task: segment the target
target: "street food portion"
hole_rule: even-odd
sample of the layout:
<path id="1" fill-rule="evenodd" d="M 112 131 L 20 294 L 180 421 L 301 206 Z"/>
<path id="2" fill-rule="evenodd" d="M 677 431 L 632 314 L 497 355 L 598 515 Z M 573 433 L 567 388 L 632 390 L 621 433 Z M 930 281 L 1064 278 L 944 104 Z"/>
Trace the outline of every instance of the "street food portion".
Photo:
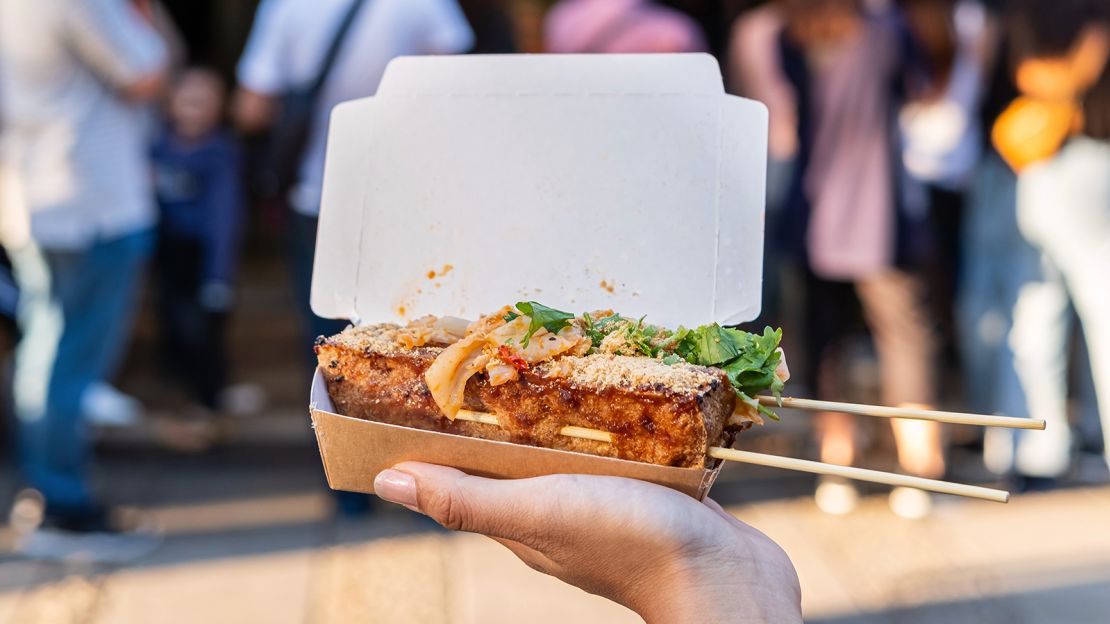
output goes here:
<path id="1" fill-rule="evenodd" d="M 464 326 L 460 319 L 424 317 L 405 326 L 387 324 L 353 327 L 317 343 L 317 355 L 333 401 L 342 415 L 417 428 L 681 467 L 705 468 L 710 446 L 729 446 L 735 433 L 761 421 L 760 412 L 771 413 L 752 399 L 758 391 L 779 391 L 787 376 L 778 345 L 779 333 L 769 330 L 760 336 L 714 325 L 671 331 L 605 311 L 577 316 L 525 301 Z M 566 425 L 610 432 L 610 443 L 558 435 Z M 461 409 L 496 415 L 498 425 L 454 419 Z"/>

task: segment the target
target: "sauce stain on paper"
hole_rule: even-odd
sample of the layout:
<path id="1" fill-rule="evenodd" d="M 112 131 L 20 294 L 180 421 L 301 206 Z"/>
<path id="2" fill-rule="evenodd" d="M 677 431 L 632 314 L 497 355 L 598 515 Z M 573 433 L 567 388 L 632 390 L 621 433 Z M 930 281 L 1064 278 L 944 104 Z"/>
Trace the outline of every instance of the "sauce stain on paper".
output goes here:
<path id="1" fill-rule="evenodd" d="M 444 277 L 455 268 L 452 264 L 444 264 L 439 270 L 438 272 L 434 269 L 429 270 L 426 275 L 427 279 L 432 280 L 438 277 Z"/>

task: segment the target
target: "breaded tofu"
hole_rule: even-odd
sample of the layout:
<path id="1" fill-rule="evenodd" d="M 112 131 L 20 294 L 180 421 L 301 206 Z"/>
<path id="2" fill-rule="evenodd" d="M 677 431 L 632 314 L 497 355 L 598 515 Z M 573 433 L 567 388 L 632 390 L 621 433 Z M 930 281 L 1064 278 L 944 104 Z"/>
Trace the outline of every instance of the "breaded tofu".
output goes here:
<path id="1" fill-rule="evenodd" d="M 408 348 L 401 338 L 402 328 L 391 323 L 348 328 L 339 334 L 317 340 L 316 355 L 338 414 L 408 427 L 679 467 L 706 468 L 708 447 L 731 444 L 732 432 L 724 430 L 737 398 L 723 370 L 684 363 L 667 364 L 658 359 L 607 354 L 562 357 L 528 367 L 515 380 L 492 387 L 485 374 L 475 374 L 466 384 L 464 409 L 495 414 L 501 426 L 445 418 L 431 395 L 423 375 L 444 347 L 431 345 Z M 559 435 L 563 426 L 578 426 L 610 432 L 611 444 Z"/>

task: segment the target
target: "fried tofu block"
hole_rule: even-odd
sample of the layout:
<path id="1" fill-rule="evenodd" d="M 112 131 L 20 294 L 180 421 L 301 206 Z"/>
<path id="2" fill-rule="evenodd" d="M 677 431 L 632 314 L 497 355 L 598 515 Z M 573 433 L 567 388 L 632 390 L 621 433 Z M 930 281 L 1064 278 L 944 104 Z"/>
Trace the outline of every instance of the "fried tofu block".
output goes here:
<path id="1" fill-rule="evenodd" d="M 725 374 L 717 369 L 682 363 L 670 365 L 651 358 L 599 354 L 563 357 L 524 369 L 518 379 L 492 387 L 485 374 L 477 374 L 467 383 L 464 408 L 496 415 L 501 426 L 447 419 L 433 400 L 423 375 L 443 348 L 434 346 L 405 347 L 397 325 L 381 324 L 347 329 L 338 335 L 318 340 L 316 354 L 334 405 L 341 415 L 408 427 L 680 467 L 705 468 L 708 446 L 731 444 L 732 434 L 724 428 L 737 400 Z M 558 431 L 568 424 L 610 432 L 611 444 L 559 435 Z"/>

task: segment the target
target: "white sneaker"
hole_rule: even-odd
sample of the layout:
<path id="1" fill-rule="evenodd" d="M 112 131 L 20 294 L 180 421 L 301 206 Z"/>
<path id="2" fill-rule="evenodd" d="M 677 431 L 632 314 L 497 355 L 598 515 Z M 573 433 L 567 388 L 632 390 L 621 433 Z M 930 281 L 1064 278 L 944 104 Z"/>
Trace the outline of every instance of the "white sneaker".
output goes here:
<path id="1" fill-rule="evenodd" d="M 45 514 L 45 498 L 38 490 L 27 488 L 18 492 L 15 497 L 9 513 L 9 525 L 18 537 L 30 534 L 42 525 Z"/>
<path id="2" fill-rule="evenodd" d="M 261 413 L 266 406 L 268 397 L 266 392 L 259 384 L 251 383 L 240 383 L 231 385 L 224 389 L 219 396 L 219 405 L 222 412 L 232 416 L 251 416 Z"/>
<path id="3" fill-rule="evenodd" d="M 838 477 L 820 477 L 815 494 L 815 502 L 820 510 L 831 515 L 845 515 L 855 510 L 859 502 L 859 494 L 857 489 L 849 480 Z"/>
<path id="4" fill-rule="evenodd" d="M 108 427 L 123 427 L 137 425 L 143 420 L 144 410 L 142 403 L 137 399 L 122 392 L 105 382 L 98 381 L 90 384 L 82 395 L 80 405 L 85 422 L 93 426 Z"/>
<path id="5" fill-rule="evenodd" d="M 927 492 L 919 489 L 906 487 L 895 487 L 889 495 L 889 504 L 891 509 L 897 516 L 907 519 L 914 520 L 924 518 L 932 512 L 933 506 L 932 496 Z"/>
<path id="6" fill-rule="evenodd" d="M 19 555 L 28 559 L 59 562 L 94 564 L 126 564 L 150 555 L 159 547 L 162 541 L 160 536 L 154 534 L 132 533 L 121 534 L 107 533 L 76 533 L 54 529 L 40 528 L 20 538 L 14 551 Z"/>

